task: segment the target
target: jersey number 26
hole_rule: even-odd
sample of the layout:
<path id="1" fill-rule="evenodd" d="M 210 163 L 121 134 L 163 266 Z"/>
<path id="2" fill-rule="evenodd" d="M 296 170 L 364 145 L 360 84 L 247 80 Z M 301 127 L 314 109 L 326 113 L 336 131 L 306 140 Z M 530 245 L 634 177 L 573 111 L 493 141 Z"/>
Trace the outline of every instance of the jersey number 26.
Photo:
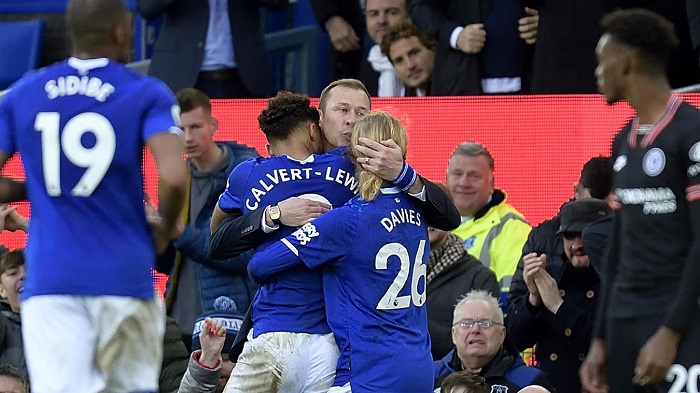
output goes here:
<path id="1" fill-rule="evenodd" d="M 406 247 L 399 243 L 389 243 L 383 246 L 378 252 L 375 258 L 375 269 L 382 270 L 386 270 L 388 266 L 388 261 L 390 257 L 394 256 L 398 257 L 400 264 L 400 269 L 398 273 L 384 295 L 378 303 L 376 309 L 381 310 L 388 310 L 408 308 L 411 302 L 418 307 L 422 306 L 425 302 L 426 296 L 426 278 L 427 268 L 423 261 L 426 240 L 420 240 L 414 262 L 411 283 L 411 295 L 398 296 L 399 292 L 403 289 L 407 282 L 410 271 L 410 258 L 409 253 Z M 424 284 L 423 291 L 419 292 L 418 284 L 422 277 Z"/>

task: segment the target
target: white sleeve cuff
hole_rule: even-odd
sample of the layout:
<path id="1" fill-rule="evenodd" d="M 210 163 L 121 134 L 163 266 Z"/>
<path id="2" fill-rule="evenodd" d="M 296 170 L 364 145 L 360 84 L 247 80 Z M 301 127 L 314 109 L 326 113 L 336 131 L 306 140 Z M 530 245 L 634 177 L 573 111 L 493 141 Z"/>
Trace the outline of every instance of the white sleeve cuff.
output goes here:
<path id="1" fill-rule="evenodd" d="M 415 194 L 408 192 L 409 195 L 420 200 L 424 202 L 426 201 L 426 195 L 425 197 L 426 192 L 425 190 L 425 186 L 424 184 L 420 192 Z"/>
<path id="2" fill-rule="evenodd" d="M 461 26 L 457 26 L 451 33 L 449 42 L 451 47 L 454 49 L 458 49 L 457 43 L 458 37 L 464 28 L 464 27 Z"/>
<path id="3" fill-rule="evenodd" d="M 279 228 L 279 225 L 274 225 L 276 226 L 271 227 L 266 224 L 266 217 L 268 210 L 270 206 L 267 206 L 262 217 L 261 227 L 264 233 L 270 233 Z"/>

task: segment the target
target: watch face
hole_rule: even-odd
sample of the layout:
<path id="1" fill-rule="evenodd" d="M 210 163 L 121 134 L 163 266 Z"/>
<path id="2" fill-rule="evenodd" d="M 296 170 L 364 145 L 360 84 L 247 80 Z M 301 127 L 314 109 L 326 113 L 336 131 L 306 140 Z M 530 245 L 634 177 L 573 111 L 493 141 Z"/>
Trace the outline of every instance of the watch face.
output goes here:
<path id="1" fill-rule="evenodd" d="M 271 220 L 277 220 L 280 218 L 281 214 L 280 210 L 278 206 L 271 206 L 269 210 L 269 212 Z"/>

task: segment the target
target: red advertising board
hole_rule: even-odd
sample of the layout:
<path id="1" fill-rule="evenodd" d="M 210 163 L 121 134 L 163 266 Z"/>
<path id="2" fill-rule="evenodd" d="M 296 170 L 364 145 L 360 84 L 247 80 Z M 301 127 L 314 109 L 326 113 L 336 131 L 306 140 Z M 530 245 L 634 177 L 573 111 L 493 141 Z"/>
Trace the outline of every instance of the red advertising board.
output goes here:
<path id="1" fill-rule="evenodd" d="M 444 181 L 447 162 L 451 153 L 457 144 L 467 141 L 476 141 L 487 147 L 495 159 L 495 185 L 506 192 L 509 202 L 522 212 L 530 223 L 534 225 L 556 213 L 559 206 L 573 195 L 573 185 L 578 179 L 581 167 L 590 157 L 602 154 L 608 156 L 612 137 L 634 113 L 627 104 L 607 105 L 600 95 L 560 95 L 556 96 L 439 97 L 389 99 L 374 99 L 372 110 L 386 110 L 403 121 L 409 136 L 408 161 L 423 176 L 434 181 Z M 219 120 L 220 128 L 216 135 L 217 140 L 235 140 L 252 146 L 264 154 L 265 135 L 257 128 L 257 115 L 266 104 L 266 100 L 223 100 L 214 102 L 214 114 Z M 152 198 L 156 197 L 156 171 L 148 153 L 145 168 L 146 189 Z M 0 241 L 11 249 L 23 245 L 25 240 L 22 234 L 4 231 Z M 22 178 L 20 161 L 15 157 L 5 168 L 4 173 L 15 178 Z M 690 102 L 700 106 L 700 94 L 683 95 Z M 29 215 L 29 205 L 20 203 L 20 214 Z"/>

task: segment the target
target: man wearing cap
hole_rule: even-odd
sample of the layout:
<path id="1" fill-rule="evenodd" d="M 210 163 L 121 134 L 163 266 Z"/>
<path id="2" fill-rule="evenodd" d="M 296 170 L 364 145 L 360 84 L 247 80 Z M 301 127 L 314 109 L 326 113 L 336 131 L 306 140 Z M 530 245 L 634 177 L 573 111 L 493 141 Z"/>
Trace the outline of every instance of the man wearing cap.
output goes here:
<path id="1" fill-rule="evenodd" d="M 187 370 L 181 382 L 178 393 L 199 393 L 203 392 L 222 393 L 234 366 L 229 360 L 229 352 L 245 316 L 237 312 L 235 304 L 231 299 L 222 296 L 216 299 L 214 303 L 215 311 L 207 313 L 198 318 L 194 327 L 192 341 L 192 352 Z"/>
<path id="2" fill-rule="evenodd" d="M 546 254 L 529 253 L 523 257 L 523 276 L 528 289 L 527 302 L 520 302 L 519 306 L 511 309 L 506 322 L 510 338 L 521 349 L 537 345 L 535 352 L 539 367 L 549 375 L 552 383 L 559 392 L 581 392 L 581 387 L 578 375 L 578 370 L 588 351 L 593 325 L 593 320 L 598 299 L 599 279 L 598 274 L 591 264 L 581 239 L 581 234 L 588 225 L 611 214 L 606 202 L 592 197 L 569 202 L 563 205 L 560 210 L 561 222 L 558 233 L 563 235 L 564 265 L 548 266 Z"/>

